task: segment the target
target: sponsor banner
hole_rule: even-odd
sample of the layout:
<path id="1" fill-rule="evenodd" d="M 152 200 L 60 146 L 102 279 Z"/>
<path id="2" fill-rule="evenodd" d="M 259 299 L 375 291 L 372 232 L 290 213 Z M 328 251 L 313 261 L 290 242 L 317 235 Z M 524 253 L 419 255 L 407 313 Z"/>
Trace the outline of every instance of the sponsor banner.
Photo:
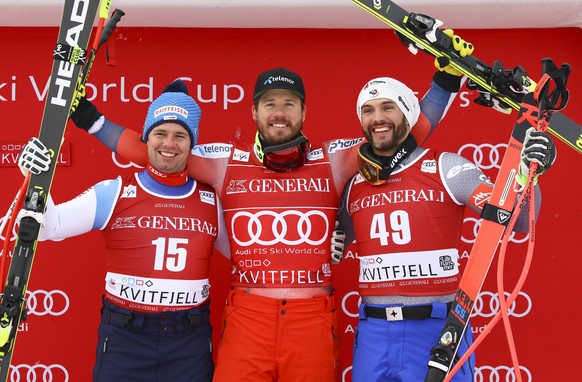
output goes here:
<path id="1" fill-rule="evenodd" d="M 0 141 L 0 167 L 18 167 L 18 157 L 27 140 L 19 142 L 13 141 Z M 71 150 L 69 142 L 65 141 L 62 145 L 58 156 L 56 160 L 57 166 L 71 166 Z"/>
<path id="2" fill-rule="evenodd" d="M 199 143 L 207 145 L 195 147 L 192 154 L 214 158 L 234 155 L 236 161 L 247 163 L 252 152 L 231 152 L 234 141 L 254 142 L 256 129 L 252 116 L 252 91 L 257 75 L 264 70 L 284 66 L 302 75 L 306 89 L 306 118 L 303 131 L 316 149 L 324 141 L 330 141 L 329 152 L 336 152 L 357 145 L 362 135 L 355 108 L 358 91 L 370 78 L 387 75 L 405 82 L 421 98 L 429 87 L 435 68 L 427 56 L 410 54 L 388 30 L 287 30 L 151 28 L 120 28 L 110 37 L 116 41 L 116 67 L 106 65 L 104 51 L 97 56 L 87 86 L 87 96 L 111 121 L 141 133 L 149 103 L 174 79 L 183 78 L 202 110 Z M 567 381 L 575 379 L 570 366 L 577 362 L 577 344 L 582 342 L 582 332 L 578 328 L 578 307 L 572 301 L 582 263 L 578 242 L 581 214 L 574 170 L 581 156 L 560 142 L 555 142 L 559 153 L 555 164 L 539 181 L 544 199 L 536 228 L 535 257 L 524 288 L 508 309 L 525 381 Z M 101 300 L 106 275 L 104 247 L 100 231 L 54 243 L 39 243 L 27 295 L 28 319 L 20 325 L 9 381 L 91 381 Z M 0 49 L 11 54 L 0 58 L 0 115 L 2 134 L 0 141 L 0 210 L 6 211 L 23 179 L 16 162 L 22 145 L 39 132 L 57 28 L 0 28 Z M 478 93 L 462 88 L 446 116 L 423 146 L 459 154 L 470 160 L 494 182 L 516 114 L 506 115 L 473 103 Z M 529 46 L 527 56 L 522 49 L 500 49 L 498 42 L 530 39 L 531 31 L 519 30 L 502 31 L 470 30 L 460 32 L 461 37 L 476 44 L 483 57 L 502 60 L 506 67 L 522 65 L 534 80 L 541 69 L 541 58 L 550 57 L 571 63 L 573 70 L 569 83 L 571 98 L 564 114 L 582 123 L 582 98 L 575 91 L 582 88 L 582 56 L 571 48 L 582 39 L 582 30 L 565 28 L 536 34 L 536 44 Z M 95 183 L 143 169 L 107 148 L 70 122 L 59 154 L 52 193 L 56 203 L 71 199 Z M 268 252 L 277 241 L 290 247 L 299 244 L 325 246 L 326 233 L 309 230 L 317 218 L 330 226 L 329 216 L 294 208 L 238 214 L 235 223 L 253 228 L 252 234 L 233 236 L 241 247 L 259 244 Z M 309 277 L 299 273 L 279 276 L 311 281 L 332 272 L 340 318 L 342 381 L 351 382 L 351 357 L 360 299 L 357 291 L 360 262 L 355 245 L 349 246 L 342 262 Z M 514 380 L 514 376 L 501 322 L 477 350 L 477 378 L 479 382 Z M 222 312 L 232 269 L 231 263 L 217 252 L 212 260 L 210 298 L 215 350 L 220 336 Z M 312 180 L 295 179 L 278 182 L 234 182 L 224 185 L 225 192 L 238 193 L 271 190 L 273 198 L 302 189 L 318 194 L 334 187 L 324 179 Z M 474 336 L 480 336 L 499 307 L 494 264 L 470 316 Z M 506 288 L 510 291 L 522 270 L 529 234 L 512 233 L 505 268 Z M 458 270 L 462 273 L 479 228 L 481 219 L 469 211 L 464 218 L 458 250 Z M 551 339 L 567 339 L 544 354 L 540 363 L 539 347 L 529 346 L 531 339 L 545 335 L 539 330 L 552 327 Z M 317 149 L 309 153 L 311 159 L 323 158 L 323 150 Z M 195 194 L 208 203 L 215 202 L 209 193 Z M 12 230 L 7 255 L 9 260 L 16 230 Z M 434 163 L 424 163 L 423 171 L 433 172 Z M 482 203 L 488 195 L 475 195 L 475 203 Z M 264 277 L 252 269 L 244 277 Z M 425 272 L 424 260 L 413 259 Z M 471 169 L 459 167 L 449 176 Z M 1 232 L 0 245 L 4 245 L 7 233 Z M 37 54 L 31 60 L 31 41 Z M 400 264 L 410 264 L 411 259 L 402 259 Z M 162 52 L 180 52 L 177 57 Z M 329 57 L 339 58 L 330 66 Z M 417 270 L 408 266 L 409 276 Z M 58 345 L 58 351 L 46 351 Z"/>

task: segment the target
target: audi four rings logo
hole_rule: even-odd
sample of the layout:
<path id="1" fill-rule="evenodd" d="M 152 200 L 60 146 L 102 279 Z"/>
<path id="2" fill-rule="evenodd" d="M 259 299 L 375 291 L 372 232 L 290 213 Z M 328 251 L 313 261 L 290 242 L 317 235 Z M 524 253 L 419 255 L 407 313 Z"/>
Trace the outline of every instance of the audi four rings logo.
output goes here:
<path id="1" fill-rule="evenodd" d="M 487 366 L 475 367 L 475 382 L 513 382 L 517 381 L 516 374 L 515 376 L 514 368 L 502 365 L 497 367 Z M 531 372 L 525 366 L 520 366 L 521 373 L 523 382 L 532 382 L 533 380 Z M 347 381 L 347 376 L 352 370 L 352 365 L 343 370 L 342 375 L 342 380 L 343 382 Z M 527 377 L 527 379 L 523 379 L 524 373 Z"/>
<path id="2" fill-rule="evenodd" d="M 507 144 L 502 143 L 494 145 L 486 143 L 481 145 L 469 144 L 465 144 L 459 149 L 458 154 L 472 160 L 479 168 L 484 169 L 500 168 L 503 156 L 502 153 L 507 148 Z M 464 152 L 467 155 L 463 155 Z"/>
<path id="3" fill-rule="evenodd" d="M 358 308 L 361 303 L 361 298 L 356 290 L 345 294 L 342 300 L 341 304 L 343 312 L 349 317 L 355 318 L 359 317 Z M 350 305 L 354 310 L 348 309 L 348 298 L 351 302 Z"/>
<path id="4" fill-rule="evenodd" d="M 118 159 L 116 153 L 112 152 L 112 160 L 116 166 L 120 167 L 121 168 L 129 168 L 133 167 L 140 168 L 144 168 L 130 161 L 129 163 L 121 163 Z"/>
<path id="5" fill-rule="evenodd" d="M 16 238 L 18 223 L 17 225 L 16 221 L 12 228 L 12 232 L 10 236 L 10 241 L 12 241 L 16 240 Z M 5 240 L 4 231 L 4 229 L 1 233 L 0 231 L 0 238 L 3 242 Z M 0 225 L 3 223 L 6 217 L 2 217 L 1 219 L 0 217 Z"/>
<path id="6" fill-rule="evenodd" d="M 471 316 L 472 317 L 478 316 L 487 318 L 492 317 L 499 311 L 500 303 L 498 294 L 492 292 L 484 291 L 479 294 L 475 302 Z M 508 308 L 508 316 L 523 317 L 529 314 L 532 308 L 532 301 L 530 296 L 524 292 L 520 291 L 517 297 L 514 301 Z M 506 291 L 505 294 L 506 298 L 508 298 L 510 294 Z"/>
<path id="7" fill-rule="evenodd" d="M 70 303 L 68 295 L 61 290 L 56 290 L 48 291 L 39 289 L 39 290 L 32 291 L 28 290 L 26 293 L 27 313 L 29 315 L 33 314 L 39 316 L 49 315 L 54 316 L 61 316 L 68 310 Z"/>
<path id="8" fill-rule="evenodd" d="M 482 291 L 476 300 L 472 312 L 471 317 L 480 317 L 489 318 L 494 316 L 499 310 L 500 304 L 498 294 L 487 291 Z M 529 314 L 532 309 L 532 299 L 527 293 L 520 291 L 517 297 L 514 301 L 508 308 L 508 316 L 512 316 L 521 318 Z M 358 308 L 361 302 L 361 298 L 357 291 L 352 291 L 345 294 L 342 299 L 341 304 L 342 310 L 345 315 L 352 318 L 358 318 Z M 509 293 L 505 292 L 506 298 L 509 298 Z"/>
<path id="9" fill-rule="evenodd" d="M 69 381 L 69 374 L 66 368 L 59 364 L 46 365 L 40 364 L 29 365 L 25 364 L 18 365 L 10 365 L 10 382 L 17 382 L 23 381 L 30 382 L 56 382 L 61 381 L 65 382 Z"/>
<path id="10" fill-rule="evenodd" d="M 472 232 L 473 234 L 471 238 L 467 238 L 462 235 L 461 240 L 465 243 L 472 244 L 475 242 L 479 228 L 481 224 L 482 219 L 471 217 L 466 217 L 463 222 L 463 224 L 472 224 Z M 521 234 L 513 231 L 510 235 L 509 242 L 520 244 L 526 242 L 529 238 L 529 234 L 525 234 L 525 237 L 520 239 L 515 238 L 515 236 Z"/>
<path id="11" fill-rule="evenodd" d="M 483 366 L 475 368 L 475 382 L 513 382 L 518 380 L 515 374 L 514 368 L 502 365 L 502 366 L 493 367 L 491 366 Z M 523 382 L 532 382 L 533 380 L 531 372 L 524 366 L 520 366 L 521 374 Z M 524 373 L 526 377 L 524 380 Z"/>
<path id="12" fill-rule="evenodd" d="M 323 212 L 315 210 L 304 212 L 293 210 L 289 210 L 279 213 L 272 211 L 261 211 L 254 213 L 243 211 L 236 213 L 233 217 L 231 224 L 232 232 L 234 232 L 234 239 L 240 246 L 249 246 L 255 244 L 266 246 L 274 245 L 279 243 L 287 245 L 299 245 L 305 243 L 312 245 L 321 245 L 328 237 L 328 232 L 329 226 L 327 217 Z M 249 240 L 243 240 L 236 233 L 246 224 L 247 229 L 244 232 L 249 234 Z M 326 227 L 325 231 L 321 234 L 313 232 L 312 226 L 320 227 L 321 226 Z"/>

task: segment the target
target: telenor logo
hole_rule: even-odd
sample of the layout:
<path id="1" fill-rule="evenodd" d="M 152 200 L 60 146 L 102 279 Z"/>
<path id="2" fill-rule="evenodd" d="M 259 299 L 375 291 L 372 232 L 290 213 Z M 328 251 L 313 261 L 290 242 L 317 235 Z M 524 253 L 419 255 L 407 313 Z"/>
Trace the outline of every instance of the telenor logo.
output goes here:
<path id="1" fill-rule="evenodd" d="M 267 84 L 271 84 L 276 81 L 279 81 L 286 82 L 290 84 L 294 84 L 294 81 L 286 77 L 280 76 L 275 77 L 271 76 L 264 82 L 265 86 Z"/>

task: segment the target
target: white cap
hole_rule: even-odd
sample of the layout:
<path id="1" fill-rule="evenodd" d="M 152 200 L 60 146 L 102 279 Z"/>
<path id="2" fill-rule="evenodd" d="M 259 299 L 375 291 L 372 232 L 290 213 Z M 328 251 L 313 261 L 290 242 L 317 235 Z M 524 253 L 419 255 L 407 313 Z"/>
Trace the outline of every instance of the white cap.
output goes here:
<path id="1" fill-rule="evenodd" d="M 418 120 L 420 113 L 420 107 L 419 102 L 413 91 L 401 82 L 392 78 L 384 77 L 380 77 L 371 80 L 363 87 L 359 94 L 357 102 L 357 116 L 361 122 L 361 107 L 367 102 L 374 99 L 388 99 L 394 101 L 402 112 L 412 128 Z"/>

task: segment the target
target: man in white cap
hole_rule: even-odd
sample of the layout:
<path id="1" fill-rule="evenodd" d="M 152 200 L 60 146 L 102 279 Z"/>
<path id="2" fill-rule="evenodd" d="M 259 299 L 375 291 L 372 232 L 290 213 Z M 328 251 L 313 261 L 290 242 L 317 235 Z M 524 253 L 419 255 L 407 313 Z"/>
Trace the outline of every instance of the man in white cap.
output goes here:
<path id="1" fill-rule="evenodd" d="M 360 262 L 359 290 L 362 300 L 359 310 L 359 321 L 355 336 L 352 378 L 353 382 L 416 382 L 424 380 L 431 351 L 438 339 L 460 280 L 458 245 L 465 206 L 479 214 L 483 204 L 478 195 L 490 194 L 493 185 L 476 165 L 455 153 L 439 152 L 419 147 L 411 132 L 420 115 L 418 99 L 407 86 L 391 78 L 383 77 L 370 80 L 360 92 L 357 101 L 357 114 L 367 141 L 359 147 L 359 172 L 345 188 L 338 217 L 339 225 L 332 238 L 332 262 L 340 262 L 345 244 L 356 240 Z M 527 132 L 522 157 L 521 175 L 527 175 L 529 160 L 538 163 L 538 174 L 545 172 L 555 159 L 556 151 L 550 136 L 532 128 Z M 474 356 L 451 380 L 457 382 L 474 381 Z M 459 354 L 463 354 L 472 342 L 472 333 L 469 327 L 460 343 Z M 527 206 L 522 212 L 515 230 L 527 230 Z M 535 211 L 539 212 L 540 205 L 536 202 Z"/>
<path id="2" fill-rule="evenodd" d="M 209 316 L 209 268 L 214 246 L 228 257 L 229 249 L 220 201 L 212 188 L 189 177 L 186 164 L 190 151 L 197 141 L 200 110 L 183 82 L 178 81 L 167 86 L 165 90 L 149 107 L 141 140 L 147 144 L 148 160 L 146 170 L 98 183 L 70 201 L 55 205 L 49 196 L 39 240 L 59 240 L 83 234 L 92 230 L 101 230 L 105 241 L 107 271 L 93 378 L 93 382 L 160 381 L 210 382 L 213 376 L 212 331 Z M 18 164 L 22 170 L 37 174 L 47 169 L 50 162 L 49 152 L 38 139 L 34 138 L 23 148 Z M 92 259 L 79 259 L 85 265 Z M 81 249 L 78 256 L 85 255 Z"/>

